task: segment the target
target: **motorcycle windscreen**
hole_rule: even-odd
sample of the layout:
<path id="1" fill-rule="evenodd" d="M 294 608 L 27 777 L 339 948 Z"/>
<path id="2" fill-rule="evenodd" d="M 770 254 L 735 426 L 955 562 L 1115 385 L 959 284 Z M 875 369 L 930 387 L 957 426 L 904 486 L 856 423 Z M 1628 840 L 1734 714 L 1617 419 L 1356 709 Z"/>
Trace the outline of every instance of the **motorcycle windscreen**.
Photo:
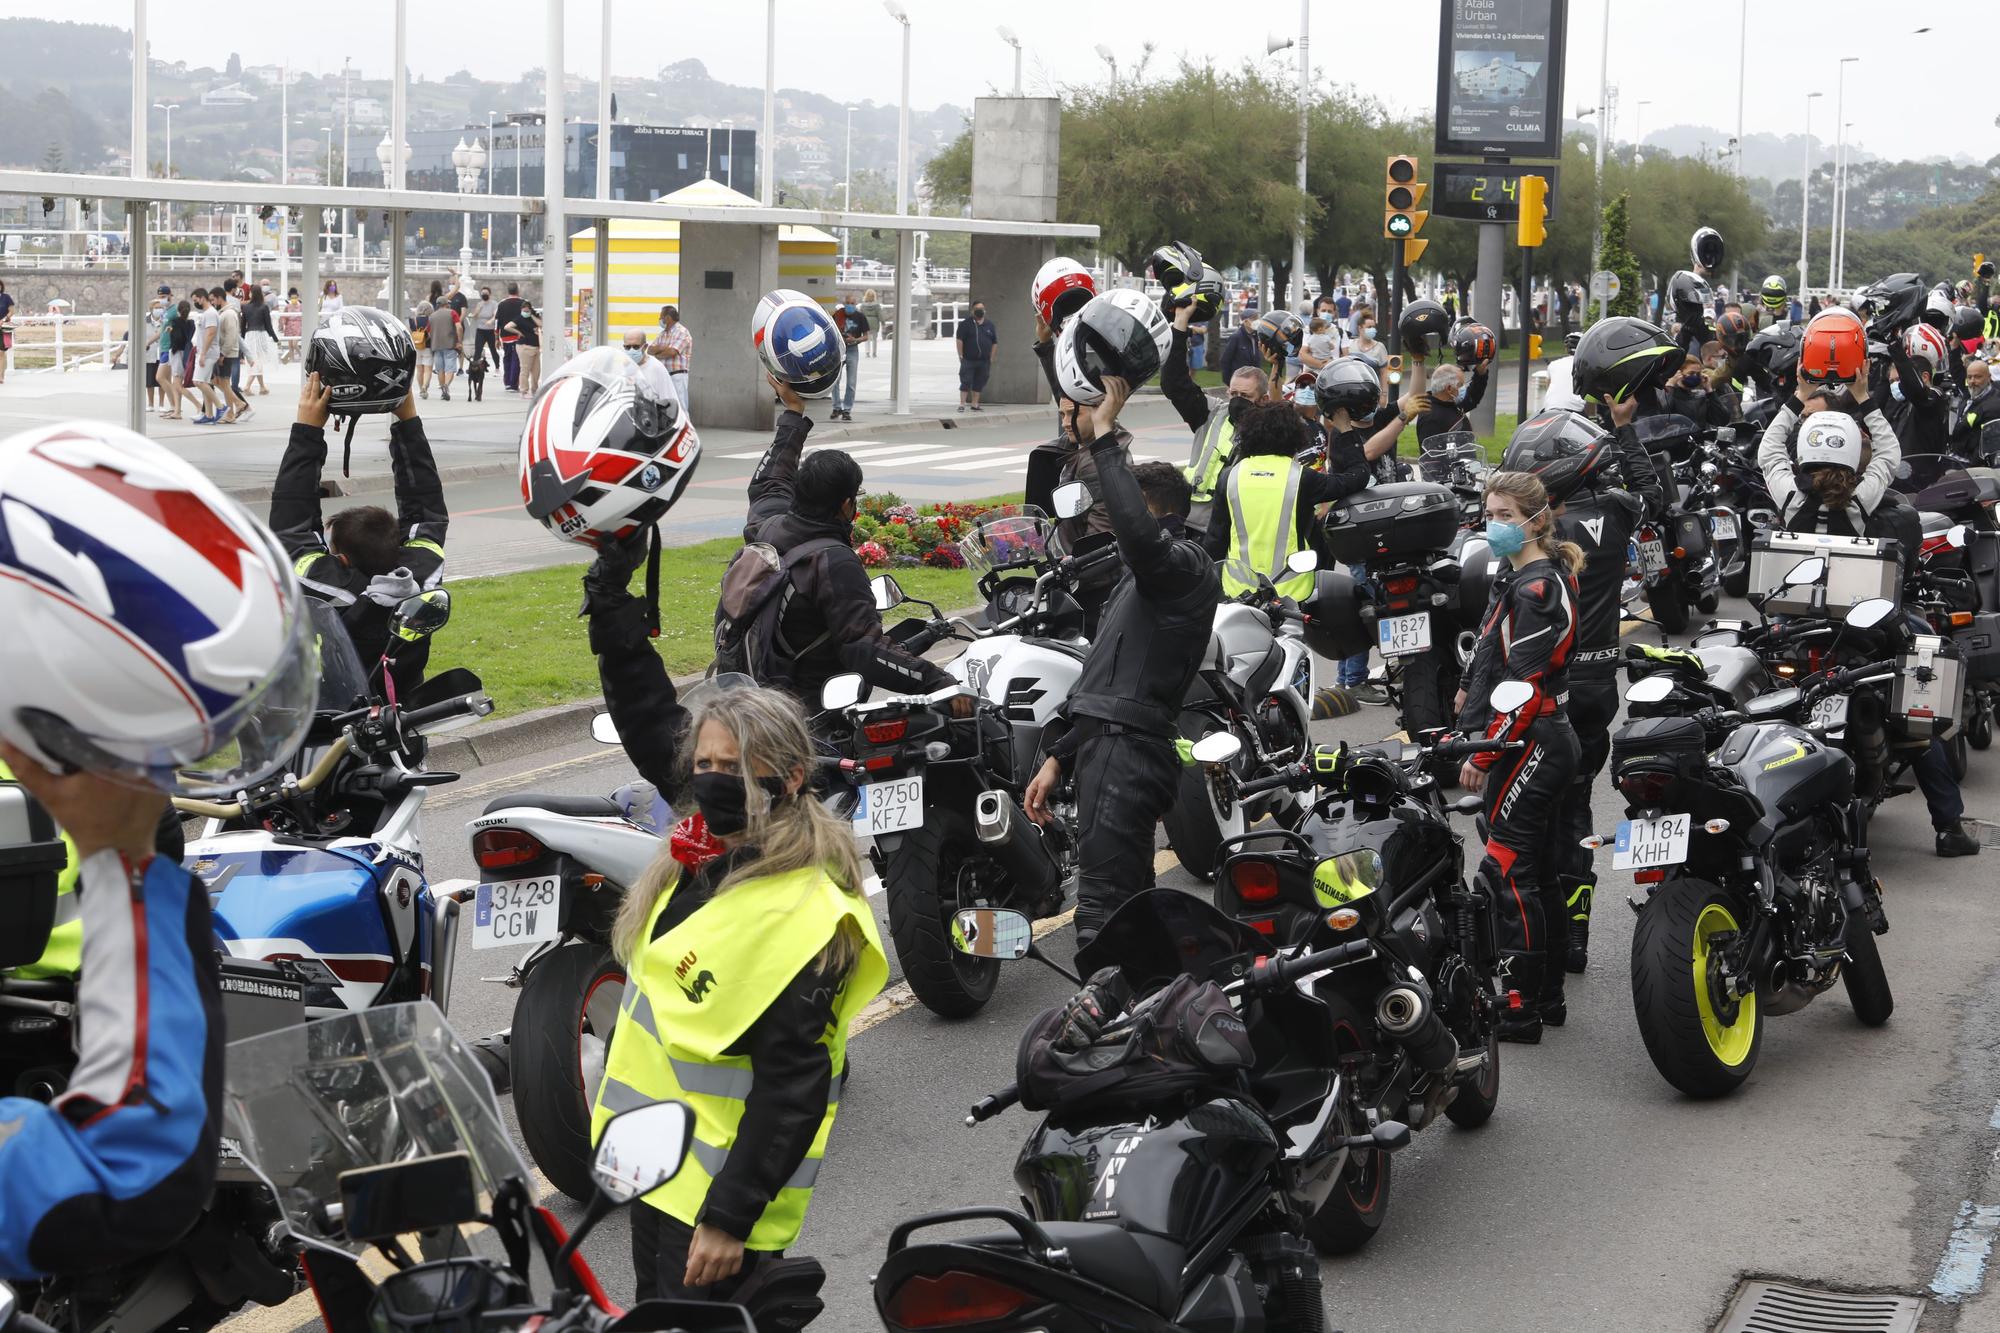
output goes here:
<path id="1" fill-rule="evenodd" d="M 369 669 L 362 662 L 337 608 L 315 598 L 308 598 L 307 603 L 320 651 L 320 682 L 317 711 L 323 713 L 346 712 L 366 703 L 372 695 Z"/>
<path id="2" fill-rule="evenodd" d="M 426 1000 L 335 1016 L 230 1043 L 225 1056 L 225 1138 L 274 1193 L 288 1231 L 307 1247 L 358 1255 L 368 1247 L 351 1239 L 325 1213 L 324 1204 L 342 1199 L 341 1173 L 462 1151 L 469 1156 L 482 1212 L 490 1212 L 493 1194 L 507 1178 L 531 1179 L 498 1111 L 489 1078 L 434 1004 Z"/>
<path id="3" fill-rule="evenodd" d="M 1084 977 L 1105 966 L 1118 966 L 1137 994 L 1146 994 L 1183 973 L 1224 984 L 1247 968 L 1247 958 L 1271 952 L 1271 942 L 1251 928 L 1232 919 L 1208 902 L 1176 890 L 1153 888 L 1132 896 L 1110 916 L 1094 940 L 1076 953 L 1076 966 Z"/>

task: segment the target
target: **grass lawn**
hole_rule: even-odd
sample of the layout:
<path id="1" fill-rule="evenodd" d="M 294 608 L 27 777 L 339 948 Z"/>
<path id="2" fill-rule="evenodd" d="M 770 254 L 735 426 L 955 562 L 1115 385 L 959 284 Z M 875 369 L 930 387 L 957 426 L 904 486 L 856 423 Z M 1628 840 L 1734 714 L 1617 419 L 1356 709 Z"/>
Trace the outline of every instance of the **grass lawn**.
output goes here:
<path id="1" fill-rule="evenodd" d="M 588 647 L 587 622 L 578 616 L 584 565 L 569 566 L 451 582 L 453 618 L 433 644 L 431 672 L 462 665 L 478 673 L 495 703 L 495 715 L 507 715 L 600 695 L 595 659 Z M 660 575 L 661 633 L 655 644 L 670 673 L 677 676 L 704 669 L 711 660 L 714 609 L 723 571 L 741 542 L 725 538 L 696 545 L 663 549 Z M 972 572 L 918 567 L 892 570 L 907 594 L 933 602 L 949 612 L 976 602 Z"/>

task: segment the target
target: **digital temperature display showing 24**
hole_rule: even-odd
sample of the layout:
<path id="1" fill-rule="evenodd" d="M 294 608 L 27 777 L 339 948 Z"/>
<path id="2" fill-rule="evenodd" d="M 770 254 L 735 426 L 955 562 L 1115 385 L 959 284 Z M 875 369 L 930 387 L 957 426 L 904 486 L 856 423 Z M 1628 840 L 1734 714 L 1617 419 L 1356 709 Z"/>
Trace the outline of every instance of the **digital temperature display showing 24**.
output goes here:
<path id="1" fill-rule="evenodd" d="M 1524 175 L 1541 175 L 1551 183 L 1547 199 L 1551 218 L 1555 211 L 1556 190 L 1555 168 L 1547 166 L 1533 167 L 1484 166 L 1470 163 L 1437 163 L 1431 199 L 1432 211 L 1442 216 L 1479 221 L 1516 221 L 1519 216 L 1520 179 Z"/>

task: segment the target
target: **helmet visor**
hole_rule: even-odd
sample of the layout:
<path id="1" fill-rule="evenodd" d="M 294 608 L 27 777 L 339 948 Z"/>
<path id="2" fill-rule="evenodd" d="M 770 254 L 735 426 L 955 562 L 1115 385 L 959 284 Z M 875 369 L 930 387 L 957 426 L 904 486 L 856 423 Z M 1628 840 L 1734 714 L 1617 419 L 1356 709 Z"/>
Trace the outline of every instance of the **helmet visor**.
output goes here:
<path id="1" fill-rule="evenodd" d="M 284 580 L 282 614 L 289 627 L 277 667 L 224 710 L 177 733 L 136 741 L 130 736 L 90 735 L 51 713 L 25 709 L 18 719 L 44 753 L 70 766 L 134 786 L 154 788 L 174 795 L 201 797 L 232 795 L 286 769 L 302 747 L 320 697 L 320 634 L 295 580 Z M 332 625 L 346 638 L 336 616 Z"/>

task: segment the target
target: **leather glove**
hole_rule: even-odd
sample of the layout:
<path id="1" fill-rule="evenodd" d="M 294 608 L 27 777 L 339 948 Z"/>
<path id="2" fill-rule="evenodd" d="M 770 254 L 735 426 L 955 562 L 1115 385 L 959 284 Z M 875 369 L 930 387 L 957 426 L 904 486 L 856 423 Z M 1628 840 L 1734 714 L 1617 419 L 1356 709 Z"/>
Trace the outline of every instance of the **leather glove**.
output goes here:
<path id="1" fill-rule="evenodd" d="M 602 546 L 584 577 L 585 600 L 584 611 L 588 613 L 610 609 L 628 595 L 628 587 L 633 575 L 646 558 L 646 530 L 641 529 L 620 540 Z"/>
<path id="2" fill-rule="evenodd" d="M 1094 973 L 1084 987 L 1067 1004 L 1055 1043 L 1056 1049 L 1069 1052 L 1081 1051 L 1095 1042 L 1124 1009 L 1131 996 L 1130 988 L 1118 967 L 1108 966 Z"/>

